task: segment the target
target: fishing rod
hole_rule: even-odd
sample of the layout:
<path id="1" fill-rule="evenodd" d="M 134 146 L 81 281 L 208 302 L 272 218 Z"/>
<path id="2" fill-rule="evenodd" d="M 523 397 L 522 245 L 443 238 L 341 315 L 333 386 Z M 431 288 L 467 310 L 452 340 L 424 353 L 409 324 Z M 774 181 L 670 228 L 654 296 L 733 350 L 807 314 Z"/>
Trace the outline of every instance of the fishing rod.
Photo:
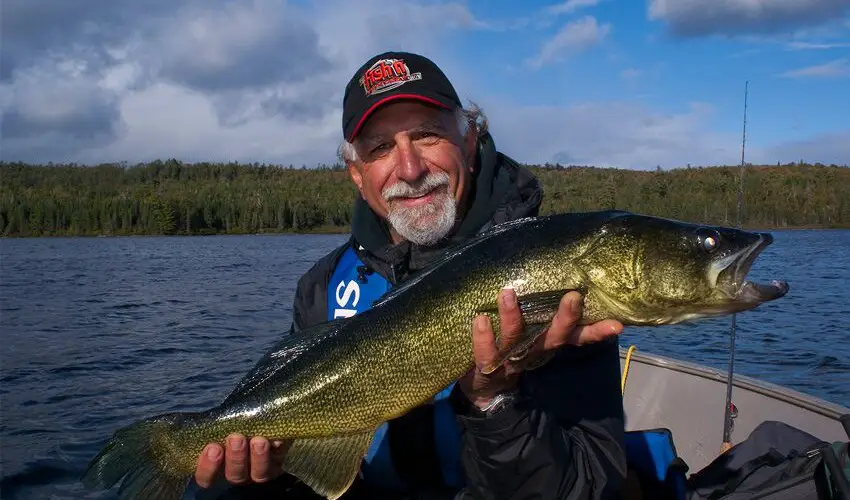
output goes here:
<path id="1" fill-rule="evenodd" d="M 731 438 L 731 433 L 733 424 L 732 420 L 736 416 L 736 412 L 733 412 L 732 393 L 734 370 L 734 363 L 736 332 L 736 314 L 733 313 L 731 319 L 729 356 L 724 417 L 723 440 L 721 447 L 721 454 L 732 447 Z M 737 228 L 742 229 L 743 183 L 743 177 L 745 166 L 745 156 L 746 134 L 748 87 L 748 80 L 745 85 L 742 140 L 741 157 L 741 163 L 739 169 L 739 184 L 737 196 L 737 206 L 736 210 Z"/>

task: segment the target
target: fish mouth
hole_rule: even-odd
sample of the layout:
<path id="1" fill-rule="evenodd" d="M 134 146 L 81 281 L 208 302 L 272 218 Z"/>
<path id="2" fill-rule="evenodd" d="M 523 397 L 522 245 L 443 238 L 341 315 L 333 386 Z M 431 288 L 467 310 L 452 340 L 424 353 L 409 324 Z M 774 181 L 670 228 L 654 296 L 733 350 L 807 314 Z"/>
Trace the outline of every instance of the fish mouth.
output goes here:
<path id="1" fill-rule="evenodd" d="M 773 280 L 769 283 L 758 283 L 746 279 L 753 264 L 757 258 L 773 241 L 773 236 L 768 233 L 759 233 L 757 241 L 741 250 L 721 259 L 712 266 L 712 272 L 717 288 L 732 301 L 740 304 L 753 306 L 780 298 L 787 294 L 790 288 L 789 284 L 783 280 Z"/>
<path id="2" fill-rule="evenodd" d="M 785 281 L 781 280 L 772 280 L 771 284 L 762 284 L 749 281 L 745 281 L 743 285 L 739 290 L 735 299 L 740 302 L 747 303 L 759 303 L 771 301 L 782 297 L 787 294 L 790 288 L 789 284 Z"/>

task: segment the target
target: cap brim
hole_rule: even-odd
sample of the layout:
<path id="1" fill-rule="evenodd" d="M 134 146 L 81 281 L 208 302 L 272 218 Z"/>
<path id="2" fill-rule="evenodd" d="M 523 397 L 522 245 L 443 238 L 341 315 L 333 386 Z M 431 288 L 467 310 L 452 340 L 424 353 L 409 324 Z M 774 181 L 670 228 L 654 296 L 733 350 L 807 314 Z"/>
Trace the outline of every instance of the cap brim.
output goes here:
<path id="1" fill-rule="evenodd" d="M 404 93 L 400 93 L 387 96 L 372 104 L 360 118 L 353 130 L 347 139 L 350 143 L 355 138 L 362 128 L 368 118 L 381 106 L 391 101 L 400 100 L 416 100 L 437 106 L 446 109 L 451 109 L 450 106 L 435 98 L 420 94 Z"/>

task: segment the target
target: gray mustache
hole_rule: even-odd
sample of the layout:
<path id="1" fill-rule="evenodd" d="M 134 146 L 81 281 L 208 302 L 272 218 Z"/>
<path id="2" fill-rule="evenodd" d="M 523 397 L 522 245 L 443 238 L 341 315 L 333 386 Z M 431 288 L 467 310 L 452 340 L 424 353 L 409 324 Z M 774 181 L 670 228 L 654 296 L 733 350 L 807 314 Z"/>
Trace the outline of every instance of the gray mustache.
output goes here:
<path id="1" fill-rule="evenodd" d="M 397 197 L 411 197 L 420 196 L 425 194 L 436 188 L 444 185 L 448 185 L 449 181 L 448 175 L 444 173 L 438 173 L 436 174 L 429 174 L 419 185 L 415 187 L 403 181 L 400 181 L 389 187 L 382 190 L 382 195 L 387 202 Z"/>

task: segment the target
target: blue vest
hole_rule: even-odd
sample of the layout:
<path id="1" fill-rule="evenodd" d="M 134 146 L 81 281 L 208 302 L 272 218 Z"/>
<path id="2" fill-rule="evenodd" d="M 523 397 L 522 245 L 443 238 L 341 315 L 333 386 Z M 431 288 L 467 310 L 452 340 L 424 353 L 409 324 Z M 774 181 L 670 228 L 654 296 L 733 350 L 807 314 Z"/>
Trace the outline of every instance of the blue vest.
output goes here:
<path id="1" fill-rule="evenodd" d="M 392 284 L 378 273 L 364 274 L 359 268 L 364 265 L 350 245 L 341 257 L 333 273 L 328 286 L 328 320 L 344 317 L 349 317 L 369 309 L 376 300 L 390 290 Z M 451 384 L 434 397 L 434 424 L 433 435 L 445 486 L 460 488 L 464 486 L 464 474 L 460 458 L 461 448 L 460 430 L 453 411 L 447 399 L 454 385 Z M 393 465 L 387 435 L 388 423 L 384 423 L 378 429 L 361 467 L 360 476 L 365 482 L 387 489 L 402 490 L 407 489 L 407 485 L 397 473 Z"/>

